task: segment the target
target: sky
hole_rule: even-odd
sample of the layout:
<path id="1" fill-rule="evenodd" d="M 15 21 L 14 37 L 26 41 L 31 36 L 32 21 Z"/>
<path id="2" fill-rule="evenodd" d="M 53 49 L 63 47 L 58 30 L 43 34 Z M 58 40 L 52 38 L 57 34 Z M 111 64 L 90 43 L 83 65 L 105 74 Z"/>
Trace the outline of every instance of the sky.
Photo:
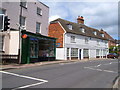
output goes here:
<path id="1" fill-rule="evenodd" d="M 104 0 L 102 1 L 96 0 L 95 2 L 94 0 L 90 1 L 86 0 L 88 1 L 74 0 L 51 0 L 47 1 L 43 0 L 44 1 L 40 1 L 42 2 L 48 6 L 49 6 L 49 22 L 58 18 L 60 18 L 73 22 L 77 23 L 76 22 L 78 21 L 76 20 L 78 16 L 83 16 L 85 21 L 84 23 L 88 26 L 99 30 L 103 29 L 105 31 L 109 34 L 115 39 L 118 39 L 118 1 L 114 0 L 114 2 L 111 0 L 109 0 L 109 2 Z"/>

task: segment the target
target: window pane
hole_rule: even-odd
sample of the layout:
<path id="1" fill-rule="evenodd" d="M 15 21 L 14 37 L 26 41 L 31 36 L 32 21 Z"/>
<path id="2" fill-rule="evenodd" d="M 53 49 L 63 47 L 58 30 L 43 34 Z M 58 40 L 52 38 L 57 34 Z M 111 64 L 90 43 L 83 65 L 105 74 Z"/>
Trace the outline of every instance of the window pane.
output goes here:
<path id="1" fill-rule="evenodd" d="M 72 25 L 68 24 L 67 26 L 71 31 L 72 29 Z"/>
<path id="2" fill-rule="evenodd" d="M 21 0 L 20 5 L 23 7 L 27 7 L 27 3 L 26 0 Z"/>
<path id="3" fill-rule="evenodd" d="M 36 23 L 36 32 L 39 33 L 40 33 L 40 26 L 41 24 L 40 23 Z"/>
<path id="4" fill-rule="evenodd" d="M 38 56 L 38 42 L 36 41 L 31 41 L 30 46 L 30 57 L 33 58 L 37 58 Z"/>
<path id="5" fill-rule="evenodd" d="M 71 57 L 78 57 L 78 49 L 76 48 L 71 48 Z"/>
<path id="6" fill-rule="evenodd" d="M 75 36 L 71 36 L 71 42 L 74 43 L 75 43 Z"/>
<path id="7" fill-rule="evenodd" d="M 88 49 L 84 49 L 83 52 L 83 57 L 89 57 L 89 50 Z"/>
<path id="8" fill-rule="evenodd" d="M 69 56 L 69 48 L 67 48 L 67 56 Z"/>
<path id="9" fill-rule="evenodd" d="M 38 6 L 37 9 L 37 14 L 42 15 L 42 11 Z"/>
<path id="10" fill-rule="evenodd" d="M 88 38 L 85 38 L 85 42 L 87 45 L 88 41 Z"/>

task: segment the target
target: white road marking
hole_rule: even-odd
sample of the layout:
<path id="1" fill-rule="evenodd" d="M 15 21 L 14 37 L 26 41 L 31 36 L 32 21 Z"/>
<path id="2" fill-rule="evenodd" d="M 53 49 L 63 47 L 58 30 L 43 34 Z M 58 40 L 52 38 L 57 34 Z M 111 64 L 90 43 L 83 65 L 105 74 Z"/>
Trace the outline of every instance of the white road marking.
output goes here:
<path id="1" fill-rule="evenodd" d="M 117 73 L 117 72 L 112 71 L 108 70 L 102 70 L 106 72 Z"/>
<path id="2" fill-rule="evenodd" d="M 40 82 L 38 83 L 33 84 L 22 86 L 11 90 L 23 89 L 21 88 L 26 88 L 38 85 L 45 83 L 46 82 Z"/>
<path id="3" fill-rule="evenodd" d="M 2 71 L 0 71 L 2 73 L 9 74 L 10 75 L 17 76 L 23 78 L 34 80 L 39 81 L 39 83 L 31 84 L 23 86 L 13 89 L 11 90 L 18 90 L 16 89 L 26 88 L 38 85 L 48 82 L 47 80 L 40 79 L 32 77 L 21 75 L 13 73 Z"/>
<path id="4" fill-rule="evenodd" d="M 109 62 L 111 63 L 104 64 L 100 64 L 96 66 L 95 66 L 83 67 L 85 68 L 98 71 L 101 71 L 113 73 L 117 73 L 118 72 L 108 70 L 96 69 L 93 67 L 100 67 L 102 65 L 110 65 L 114 63 L 119 63 L 117 62 Z"/>
<path id="5" fill-rule="evenodd" d="M 95 67 L 97 67 L 101 66 L 101 64 L 100 64 Z"/>
<path id="6" fill-rule="evenodd" d="M 88 67 L 83 67 L 86 68 L 93 70 L 102 71 L 101 69 L 96 69 Z"/>
<path id="7" fill-rule="evenodd" d="M 2 73 L 3 73 L 16 76 L 29 79 L 40 81 L 45 82 L 49 82 L 46 80 L 40 79 L 27 76 L 17 74 L 8 72 L 2 71 L 0 71 Z"/>

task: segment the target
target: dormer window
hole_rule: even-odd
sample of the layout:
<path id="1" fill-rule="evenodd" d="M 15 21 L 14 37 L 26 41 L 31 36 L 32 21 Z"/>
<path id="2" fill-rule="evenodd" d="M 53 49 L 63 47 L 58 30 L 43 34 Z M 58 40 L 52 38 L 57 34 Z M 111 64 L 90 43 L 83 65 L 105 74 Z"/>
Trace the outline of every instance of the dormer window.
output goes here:
<path id="1" fill-rule="evenodd" d="M 67 26 L 71 31 L 72 29 L 72 25 L 71 24 L 67 24 Z"/>
<path id="2" fill-rule="evenodd" d="M 83 33 L 85 33 L 85 29 L 81 27 L 80 26 L 80 31 Z"/>
<path id="3" fill-rule="evenodd" d="M 94 35 L 97 35 L 97 32 L 93 32 Z"/>
<path id="4" fill-rule="evenodd" d="M 104 38 L 104 34 L 100 34 L 102 38 L 103 36 Z"/>

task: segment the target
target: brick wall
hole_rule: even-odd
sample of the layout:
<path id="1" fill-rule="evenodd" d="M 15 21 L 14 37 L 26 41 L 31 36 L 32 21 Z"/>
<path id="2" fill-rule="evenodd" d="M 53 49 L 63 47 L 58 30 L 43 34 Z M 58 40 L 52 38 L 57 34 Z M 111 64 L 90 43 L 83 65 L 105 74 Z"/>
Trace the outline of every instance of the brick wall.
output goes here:
<path id="1" fill-rule="evenodd" d="M 64 36 L 63 35 L 64 31 L 60 25 L 59 23 L 53 23 L 49 25 L 49 27 L 48 36 L 51 37 L 57 38 L 56 45 L 60 48 L 64 47 L 63 46 L 63 38 Z"/>

